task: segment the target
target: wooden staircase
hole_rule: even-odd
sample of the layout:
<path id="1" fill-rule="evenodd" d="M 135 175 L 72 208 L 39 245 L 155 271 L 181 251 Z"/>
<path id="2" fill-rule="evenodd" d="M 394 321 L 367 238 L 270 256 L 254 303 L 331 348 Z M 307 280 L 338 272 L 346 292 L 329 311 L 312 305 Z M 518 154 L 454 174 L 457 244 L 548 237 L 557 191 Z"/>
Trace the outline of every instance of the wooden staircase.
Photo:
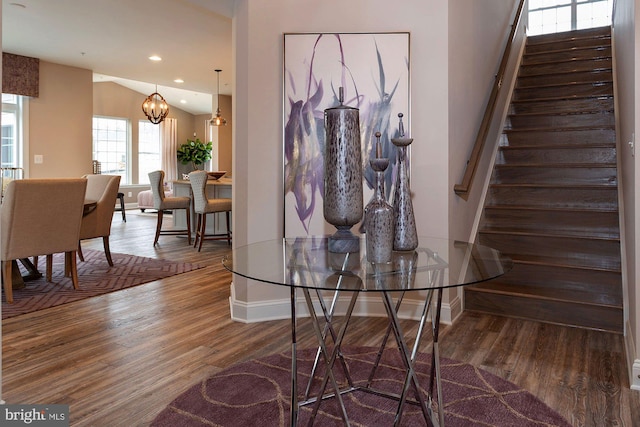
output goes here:
<path id="1" fill-rule="evenodd" d="M 623 332 L 623 308 L 617 180 L 616 145 L 610 27 L 601 28 L 529 37 L 511 103 L 509 117 L 503 133 L 478 233 L 478 242 L 498 249 L 514 259 L 514 269 L 499 279 L 465 288 L 465 309 L 619 333 Z"/>

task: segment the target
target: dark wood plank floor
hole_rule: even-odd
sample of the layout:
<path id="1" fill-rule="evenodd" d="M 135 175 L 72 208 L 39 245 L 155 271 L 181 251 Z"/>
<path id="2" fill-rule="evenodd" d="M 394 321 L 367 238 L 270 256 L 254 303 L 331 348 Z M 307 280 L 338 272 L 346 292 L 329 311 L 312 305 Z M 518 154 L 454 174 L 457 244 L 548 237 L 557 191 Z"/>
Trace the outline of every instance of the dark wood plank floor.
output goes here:
<path id="1" fill-rule="evenodd" d="M 206 264 L 205 268 L 122 291 L 3 321 L 3 397 L 7 403 L 69 403 L 72 426 L 146 426 L 175 397 L 194 383 L 237 362 L 289 349 L 289 324 L 287 320 L 248 324 L 230 321 L 229 288 L 231 277 L 221 266 L 221 259 L 229 249 L 224 242 L 206 242 L 200 253 L 187 245 L 183 237 L 161 236 L 159 246 L 152 247 L 155 216 L 128 211 L 126 224 L 116 212 L 112 229 L 111 248 L 114 252 Z M 476 365 L 517 384 L 540 398 L 576 426 L 640 426 L 640 393 L 629 390 L 622 337 L 618 335 L 485 315 L 465 313 L 454 326 L 443 328 L 440 355 Z M 356 345 L 374 345 L 367 331 L 387 325 L 382 319 L 355 319 L 348 339 Z M 314 344 L 309 331 L 298 338 L 301 346 Z M 83 248 L 101 249 L 101 239 L 83 243 Z M 415 322 L 403 321 L 405 329 L 415 328 Z"/>

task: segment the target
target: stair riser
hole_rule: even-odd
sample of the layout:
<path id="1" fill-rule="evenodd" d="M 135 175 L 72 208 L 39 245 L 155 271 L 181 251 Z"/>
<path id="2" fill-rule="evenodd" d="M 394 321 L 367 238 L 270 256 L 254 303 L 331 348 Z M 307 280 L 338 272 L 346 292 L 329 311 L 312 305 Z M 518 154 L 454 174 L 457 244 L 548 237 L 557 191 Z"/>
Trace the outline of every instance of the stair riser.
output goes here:
<path id="1" fill-rule="evenodd" d="M 465 309 L 544 322 L 622 333 L 623 329 L 623 314 L 621 309 L 599 306 L 586 305 L 582 306 L 560 301 L 537 300 L 530 298 L 488 294 L 483 292 L 476 291 L 472 288 L 467 288 L 465 292 Z"/>
<path id="2" fill-rule="evenodd" d="M 480 243 L 497 249 L 514 260 L 531 261 L 538 259 L 554 261 L 550 264 L 615 270 L 620 271 L 620 245 L 618 240 L 587 239 L 566 237 L 527 235 L 520 235 L 480 232 L 479 237 Z"/>
<path id="3" fill-rule="evenodd" d="M 503 148 L 498 151 L 497 164 L 523 165 L 532 164 L 565 164 L 572 163 L 576 164 L 601 163 L 606 163 L 615 164 L 616 160 L 616 149 L 613 147 L 573 148 L 561 148 L 551 149 L 547 148 L 533 149 L 529 148 L 525 149 L 515 149 Z"/>
<path id="4" fill-rule="evenodd" d="M 517 89 L 533 87 L 558 86 L 565 85 L 577 82 L 586 83 L 611 82 L 613 79 L 612 70 L 605 70 L 596 72 L 590 71 L 575 73 L 570 73 L 538 76 L 520 77 L 517 79 L 516 86 Z"/>
<path id="5" fill-rule="evenodd" d="M 592 97 L 569 99 L 536 101 L 514 102 L 510 105 L 510 114 L 520 114 L 543 113 L 551 114 L 558 113 L 573 113 L 580 111 L 590 112 L 607 110 L 614 111 L 614 106 L 613 97 L 604 97 L 599 96 Z"/>
<path id="6" fill-rule="evenodd" d="M 589 144 L 593 144 L 610 143 L 615 144 L 616 140 L 615 130 L 611 128 L 609 129 L 576 129 L 561 131 L 548 131 L 540 130 L 532 131 L 530 130 L 522 132 L 506 130 L 502 137 L 501 145 L 519 146 L 552 145 L 556 144 L 567 145 L 578 144 L 582 145 Z"/>
<path id="7" fill-rule="evenodd" d="M 538 184 L 547 185 L 552 184 L 563 185 L 576 185 L 580 184 L 585 185 L 617 185 L 616 167 L 587 168 L 589 167 L 581 168 L 577 167 L 566 169 L 560 168 L 544 167 L 510 166 L 496 165 L 493 183 L 512 184 Z"/>
<path id="8" fill-rule="evenodd" d="M 555 99 L 580 97 L 609 96 L 613 96 L 613 83 L 588 83 L 586 84 L 574 84 L 558 86 L 518 89 L 515 90 L 512 98 L 513 101 L 523 101 L 536 100 Z"/>
<path id="9" fill-rule="evenodd" d="M 619 238 L 618 212 L 578 211 L 515 210 L 486 207 L 485 209 L 482 230 L 527 232 L 584 236 L 592 236 L 612 238 Z"/>
<path id="10" fill-rule="evenodd" d="M 598 46 L 591 48 L 585 48 L 565 50 L 553 52 L 533 53 L 527 51 L 523 57 L 521 65 L 547 64 L 545 63 L 578 60 L 590 60 L 611 57 L 611 46 Z"/>
<path id="11" fill-rule="evenodd" d="M 617 187 L 601 189 L 591 188 L 587 189 L 569 188 L 521 187 L 490 187 L 488 195 L 487 206 L 496 205 L 511 205 L 537 207 L 580 208 L 607 209 L 617 209 L 618 205 L 617 198 Z"/>
<path id="12" fill-rule="evenodd" d="M 604 69 L 605 70 L 612 68 L 612 59 L 600 59 L 590 61 L 586 60 L 580 61 L 572 61 L 553 64 L 542 64 L 538 65 L 522 66 L 519 72 L 519 76 L 528 76 L 563 73 L 574 72 L 591 71 Z"/>
<path id="13" fill-rule="evenodd" d="M 580 269 L 557 266 L 515 263 L 514 267 L 511 271 L 500 277 L 491 281 L 492 284 L 502 283 L 517 287 L 536 287 L 547 291 L 552 294 L 557 291 L 558 294 L 565 291 L 587 294 L 589 296 L 584 299 L 594 303 L 622 306 L 623 302 L 621 272 L 586 269 Z"/>

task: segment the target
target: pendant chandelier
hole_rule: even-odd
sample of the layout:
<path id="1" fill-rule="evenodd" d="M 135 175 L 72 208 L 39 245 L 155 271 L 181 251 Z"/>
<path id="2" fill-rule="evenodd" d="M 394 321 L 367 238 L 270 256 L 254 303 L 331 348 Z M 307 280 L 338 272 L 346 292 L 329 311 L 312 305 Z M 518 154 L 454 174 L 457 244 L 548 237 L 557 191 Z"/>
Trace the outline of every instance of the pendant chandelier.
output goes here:
<path id="1" fill-rule="evenodd" d="M 162 122 L 167 116 L 169 111 L 169 107 L 167 103 L 163 97 L 157 92 L 157 84 L 156 86 L 156 91 L 145 99 L 142 105 L 142 110 L 146 117 L 154 124 L 158 124 Z"/>
<path id="2" fill-rule="evenodd" d="M 217 69 L 215 71 L 217 74 L 217 107 L 216 112 L 215 114 L 210 121 L 210 125 L 211 124 L 215 126 L 223 126 L 227 124 L 227 121 L 221 116 L 219 96 L 219 73 L 223 70 Z"/>

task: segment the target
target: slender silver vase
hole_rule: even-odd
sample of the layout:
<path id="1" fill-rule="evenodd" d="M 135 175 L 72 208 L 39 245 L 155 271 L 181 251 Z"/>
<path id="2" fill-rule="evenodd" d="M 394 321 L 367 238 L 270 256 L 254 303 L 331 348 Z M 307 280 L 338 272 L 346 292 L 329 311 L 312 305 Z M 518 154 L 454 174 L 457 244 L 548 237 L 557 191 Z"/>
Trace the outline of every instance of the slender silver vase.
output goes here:
<path id="1" fill-rule="evenodd" d="M 332 252 L 343 253 L 357 252 L 360 248 L 360 239 L 351 232 L 352 226 L 356 224 L 362 219 L 363 211 L 363 198 L 359 109 L 343 105 L 343 91 L 340 87 L 340 106 L 324 110 L 325 140 L 324 181 L 324 188 L 323 211 L 325 220 L 337 228 L 336 233 L 330 236 L 328 250 Z"/>
<path id="2" fill-rule="evenodd" d="M 376 158 L 370 161 L 371 168 L 374 170 L 376 179 L 376 186 L 373 198 L 367 205 L 365 209 L 366 239 L 366 247 L 367 261 L 375 263 L 387 263 L 391 261 L 394 237 L 394 211 L 392 206 L 385 200 L 384 181 L 384 175 L 389 163 L 388 158 L 381 158 L 380 139 L 380 132 L 376 132 L 377 143 L 376 144 Z"/>
<path id="3" fill-rule="evenodd" d="M 418 239 L 409 183 L 407 163 L 407 148 L 412 142 L 413 138 L 405 138 L 404 126 L 402 120 L 403 114 L 399 112 L 399 138 L 392 138 L 392 143 L 398 148 L 397 173 L 393 204 L 395 219 L 394 243 L 393 248 L 397 251 L 412 251 L 418 247 Z"/>

